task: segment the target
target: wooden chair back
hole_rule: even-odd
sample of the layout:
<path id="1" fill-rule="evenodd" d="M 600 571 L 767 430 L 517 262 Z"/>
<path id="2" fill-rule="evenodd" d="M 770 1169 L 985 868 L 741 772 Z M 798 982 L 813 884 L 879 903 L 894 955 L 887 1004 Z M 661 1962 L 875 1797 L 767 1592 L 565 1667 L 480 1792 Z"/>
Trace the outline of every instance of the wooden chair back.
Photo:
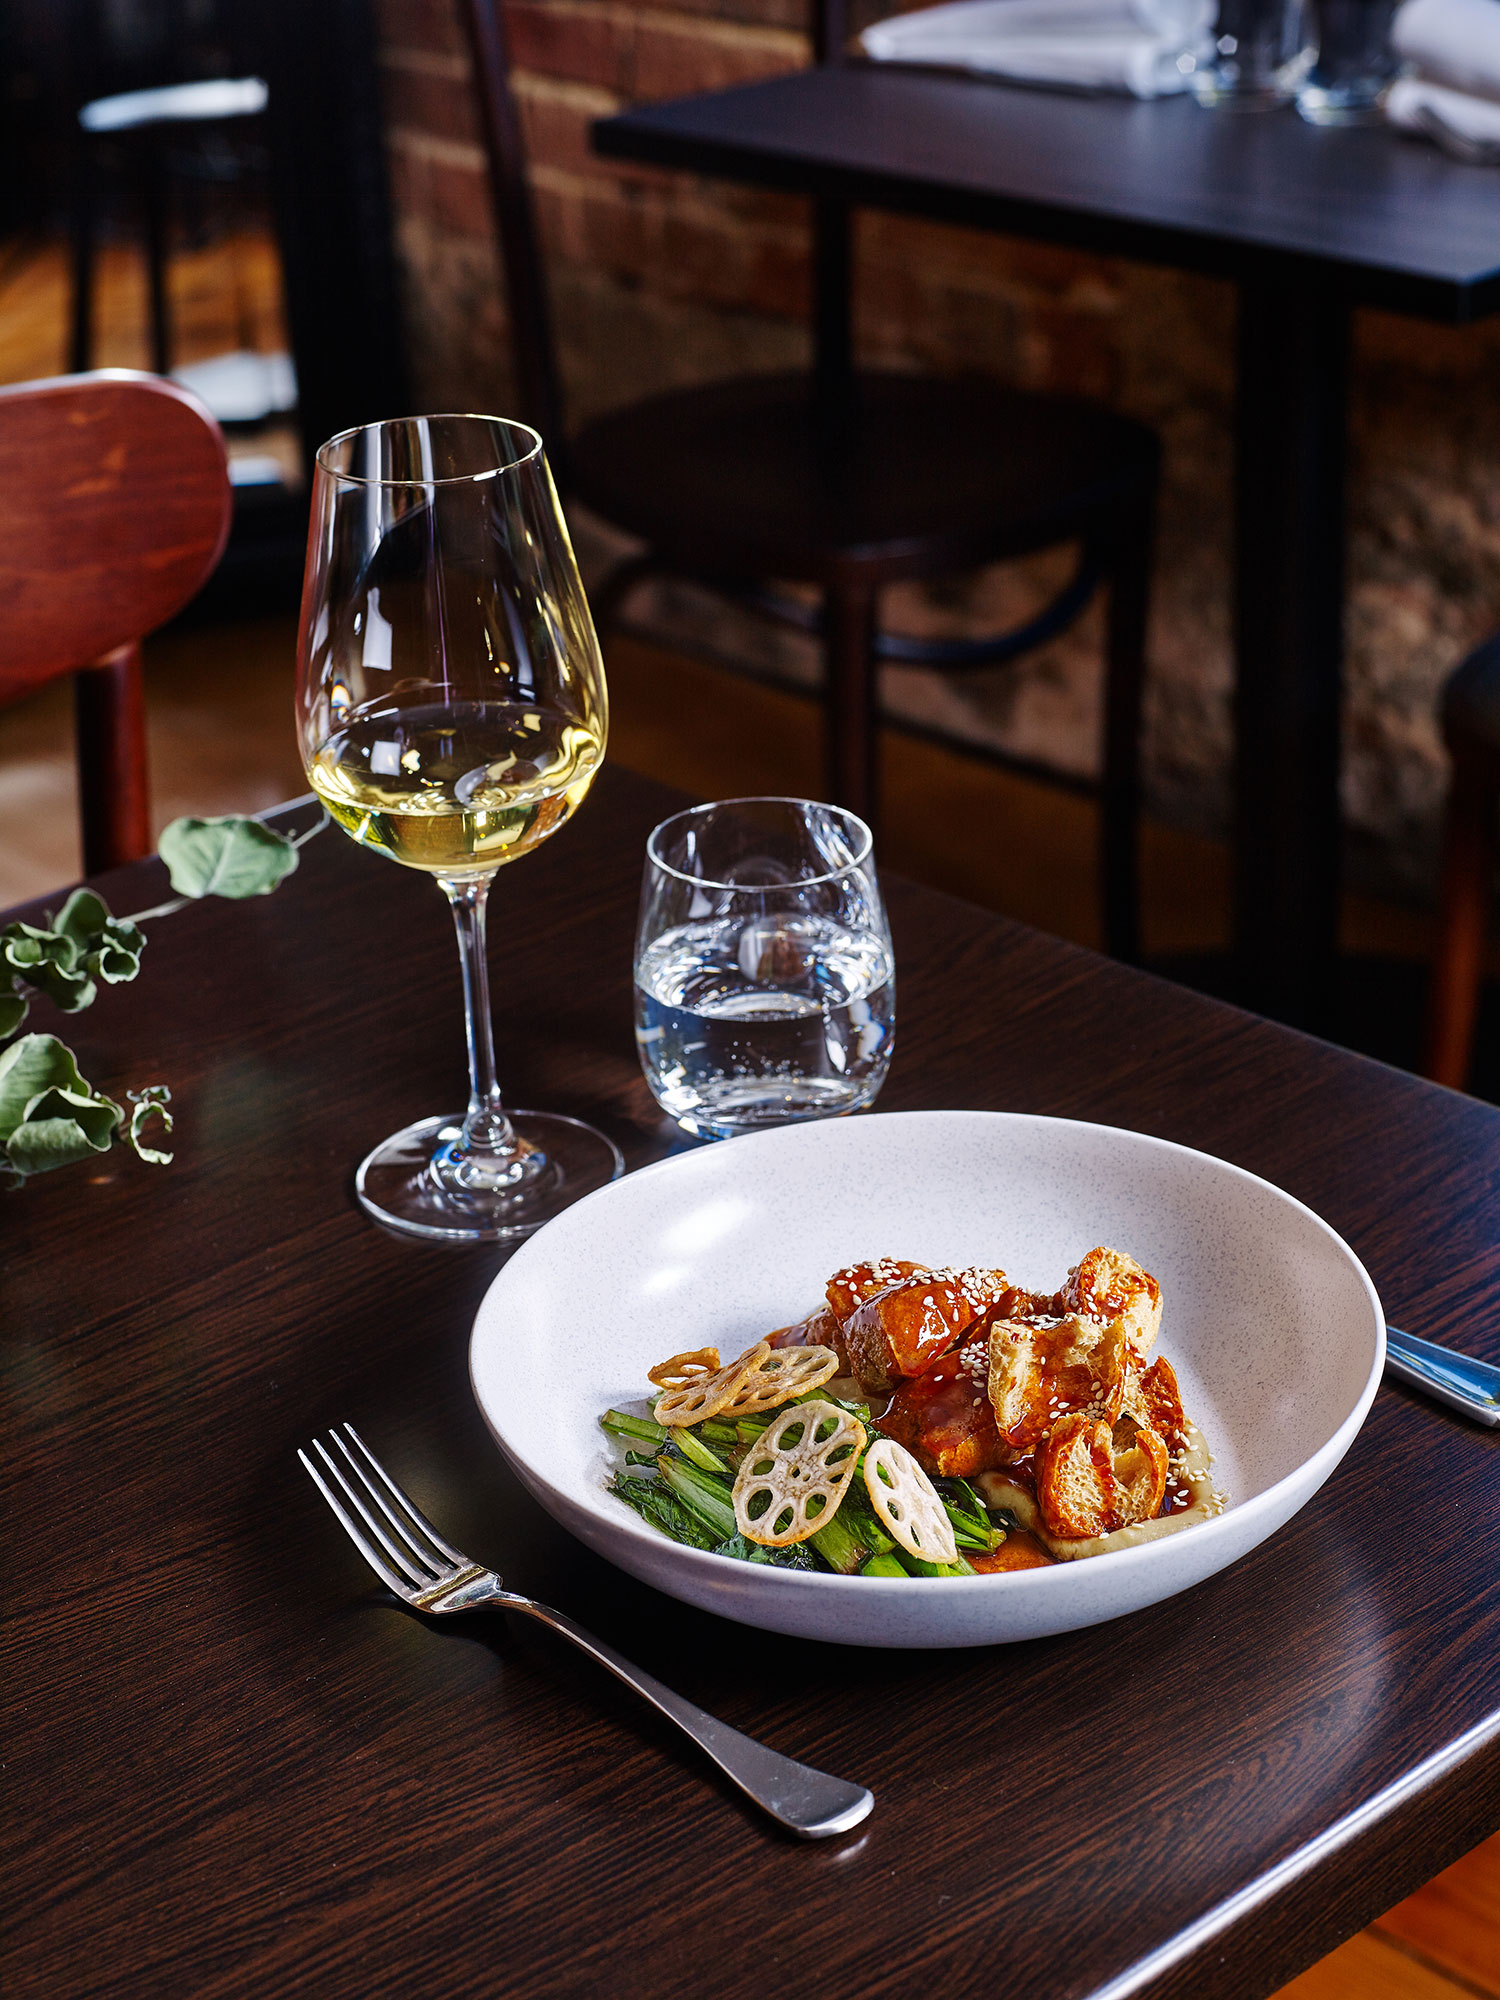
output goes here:
<path id="1" fill-rule="evenodd" d="M 152 849 L 138 642 L 188 603 L 215 568 L 228 535 L 232 503 L 223 436 L 199 400 L 165 380 L 120 370 L 0 388 L 0 702 L 14 700 L 66 672 L 76 675 L 79 780 L 86 871 L 122 864 Z"/>
<path id="2" fill-rule="evenodd" d="M 528 179 L 524 136 L 511 81 L 511 60 L 501 0 L 461 0 L 475 78 L 477 108 L 484 137 L 499 246 L 519 415 L 542 434 L 559 484 L 566 486 L 566 443 L 563 406 L 535 209 Z M 843 387 L 849 366 L 849 221 L 845 204 L 815 204 L 815 331 L 820 379 L 835 391 Z M 813 0 L 810 22 L 815 59 L 820 65 L 841 63 L 848 29 L 846 0 Z"/>

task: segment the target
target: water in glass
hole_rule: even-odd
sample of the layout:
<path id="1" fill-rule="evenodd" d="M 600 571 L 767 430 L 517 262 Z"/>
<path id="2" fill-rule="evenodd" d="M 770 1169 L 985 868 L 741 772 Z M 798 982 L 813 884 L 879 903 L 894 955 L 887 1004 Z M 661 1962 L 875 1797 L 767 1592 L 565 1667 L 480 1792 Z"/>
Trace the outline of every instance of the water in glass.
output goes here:
<path id="1" fill-rule="evenodd" d="M 733 801 L 670 820 L 651 837 L 636 963 L 636 1034 L 643 1070 L 656 1100 L 687 1130 L 702 1137 L 725 1137 L 762 1127 L 856 1111 L 874 1101 L 889 1067 L 894 1039 L 894 969 L 889 936 L 862 823 L 829 807 L 796 801 Z"/>

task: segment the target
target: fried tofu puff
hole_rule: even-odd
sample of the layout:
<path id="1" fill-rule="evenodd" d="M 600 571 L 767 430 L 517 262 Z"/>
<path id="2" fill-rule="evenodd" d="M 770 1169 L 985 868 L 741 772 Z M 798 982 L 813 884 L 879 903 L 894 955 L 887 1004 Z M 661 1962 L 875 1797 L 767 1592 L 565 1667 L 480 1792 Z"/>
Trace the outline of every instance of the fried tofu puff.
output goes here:
<path id="1" fill-rule="evenodd" d="M 879 1424 L 880 1432 L 902 1443 L 930 1475 L 968 1477 L 1006 1465 L 1011 1456 L 1002 1443 L 986 1391 L 988 1362 L 986 1341 L 977 1337 L 959 1350 L 940 1359 L 921 1374 L 901 1382 Z"/>
<path id="2" fill-rule="evenodd" d="M 1159 1356 L 1146 1371 L 1133 1381 L 1125 1405 L 1127 1413 L 1162 1437 L 1171 1450 L 1181 1450 L 1188 1444 L 1188 1427 L 1175 1370 L 1165 1356 Z"/>
<path id="3" fill-rule="evenodd" d="M 1061 1318 L 1030 1321 L 997 1318 L 989 1325 L 987 1392 L 1002 1440 L 1013 1452 L 1029 1452 L 1039 1446 L 1060 1420 L 1076 1412 L 1111 1425 L 1124 1409 L 1133 1376 L 1133 1352 L 1124 1319 L 1104 1325 L 1075 1312 Z"/>
<path id="4" fill-rule="evenodd" d="M 843 1321 L 841 1329 L 850 1371 L 868 1396 L 888 1393 L 902 1380 L 920 1375 L 953 1346 L 1008 1289 L 1004 1272 L 974 1270 L 909 1273 L 863 1300 Z"/>
<path id="5" fill-rule="evenodd" d="M 1056 1423 L 1037 1457 L 1037 1501 L 1047 1531 L 1061 1539 L 1089 1539 L 1153 1518 L 1162 1504 L 1168 1467 L 1168 1448 L 1158 1433 L 1125 1415 L 1114 1425 L 1078 1412 Z"/>
<path id="6" fill-rule="evenodd" d="M 1156 1338 L 1161 1322 L 1162 1300 L 1160 1284 L 1129 1255 L 1101 1246 L 1091 1249 L 1070 1272 L 1056 1300 L 1058 1314 L 1078 1313 L 1103 1323 L 1123 1319 L 1136 1359 L 1143 1364 Z"/>

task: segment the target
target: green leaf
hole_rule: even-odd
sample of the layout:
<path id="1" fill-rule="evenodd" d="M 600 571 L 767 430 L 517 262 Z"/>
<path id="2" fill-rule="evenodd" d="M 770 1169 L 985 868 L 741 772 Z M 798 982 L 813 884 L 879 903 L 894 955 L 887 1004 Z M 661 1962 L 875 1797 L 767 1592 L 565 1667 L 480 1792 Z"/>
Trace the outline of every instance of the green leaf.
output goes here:
<path id="1" fill-rule="evenodd" d="M 297 865 L 298 857 L 294 843 L 257 820 L 238 815 L 207 819 L 180 818 L 164 828 L 158 849 L 169 870 L 172 886 L 179 894 L 194 898 L 212 895 L 235 899 L 272 892 Z"/>
<path id="2" fill-rule="evenodd" d="M 170 1134 L 174 1124 L 174 1117 L 166 1107 L 170 1100 L 170 1090 L 165 1085 L 151 1085 L 138 1091 L 132 1090 L 126 1092 L 134 1107 L 130 1118 L 128 1138 L 139 1158 L 148 1163 L 165 1165 L 172 1161 L 174 1154 L 145 1144 L 142 1137 L 146 1122 L 153 1115 L 159 1117 L 165 1134 Z"/>
<path id="3" fill-rule="evenodd" d="M 0 968 L 0 1040 L 6 1039 L 17 1031 L 24 1021 L 29 1009 L 29 1000 L 25 993 L 18 988 L 14 975 L 6 973 Z"/>
<path id="4" fill-rule="evenodd" d="M 31 1033 L 0 1053 L 0 1138 L 16 1184 L 34 1174 L 64 1166 L 107 1150 L 124 1119 L 123 1108 L 83 1080 L 72 1051 L 55 1037 Z"/>
<path id="5" fill-rule="evenodd" d="M 77 941 L 54 930 L 16 921 L 0 929 L 0 955 L 6 968 L 43 993 L 65 1012 L 79 1011 L 92 1003 L 97 988 L 86 967 L 81 964 Z"/>
<path id="6" fill-rule="evenodd" d="M 74 891 L 51 924 L 54 932 L 75 942 L 85 970 L 108 983 L 120 983 L 135 979 L 146 940 L 145 934 L 133 921 L 114 918 L 98 894 L 82 887 Z"/>
<path id="7" fill-rule="evenodd" d="M 95 891 L 80 887 L 72 892 L 61 910 L 54 916 L 48 915 L 51 930 L 72 940 L 81 952 L 87 950 L 91 942 L 111 919 L 109 910 Z"/>
<path id="8" fill-rule="evenodd" d="M 73 1052 L 54 1036 L 33 1033 L 24 1037 L 0 1053 L 0 1144 L 8 1141 L 18 1126 L 25 1120 L 31 1102 L 50 1090 L 76 1091 L 86 1096 L 93 1094 L 79 1072 Z"/>

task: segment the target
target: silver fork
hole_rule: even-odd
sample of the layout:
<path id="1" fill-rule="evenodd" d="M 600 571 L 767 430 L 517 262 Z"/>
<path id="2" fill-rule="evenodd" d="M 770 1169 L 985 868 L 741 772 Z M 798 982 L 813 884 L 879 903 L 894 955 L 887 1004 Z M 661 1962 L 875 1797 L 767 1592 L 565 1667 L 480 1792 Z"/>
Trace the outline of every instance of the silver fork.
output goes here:
<path id="1" fill-rule="evenodd" d="M 577 1645 L 691 1737 L 753 1802 L 798 1837 L 812 1841 L 844 1833 L 864 1820 L 875 1803 L 869 1790 L 827 1775 L 773 1751 L 728 1726 L 665 1687 L 560 1612 L 503 1587 L 499 1576 L 451 1547 L 380 1464 L 349 1423 L 329 1434 L 344 1462 L 342 1467 L 320 1440 L 313 1441 L 322 1469 L 302 1450 L 297 1455 L 365 1561 L 398 1597 L 425 1614 L 441 1615 L 492 1605 L 529 1614 Z"/>

